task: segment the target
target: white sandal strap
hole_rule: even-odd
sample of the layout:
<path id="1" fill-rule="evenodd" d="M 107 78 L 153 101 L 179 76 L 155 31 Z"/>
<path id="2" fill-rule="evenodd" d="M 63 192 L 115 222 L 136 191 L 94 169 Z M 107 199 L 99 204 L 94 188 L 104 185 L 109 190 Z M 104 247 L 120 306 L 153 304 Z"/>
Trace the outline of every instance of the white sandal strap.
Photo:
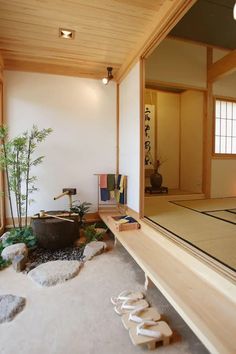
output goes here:
<path id="1" fill-rule="evenodd" d="M 133 292 L 129 290 L 125 290 L 123 291 L 119 294 L 117 298 L 121 300 L 125 298 L 127 298 L 128 295 L 132 293 Z"/>
<path id="2" fill-rule="evenodd" d="M 121 302 L 127 300 L 127 296 L 132 293 L 130 290 L 126 290 L 122 291 L 117 297 L 111 297 L 111 301 L 113 305 L 114 303 L 114 306 L 117 302 Z"/>
<path id="3" fill-rule="evenodd" d="M 140 309 L 141 308 L 140 305 L 137 305 L 137 300 L 127 299 L 129 300 L 124 301 L 121 306 L 121 309 L 134 310 Z M 149 305 L 146 301 L 146 304 L 142 306 L 143 309 L 149 307 Z"/>
<path id="4" fill-rule="evenodd" d="M 130 311 L 129 317 L 129 321 L 135 322 L 136 323 L 141 323 L 143 322 L 143 318 L 142 318 L 138 315 L 144 310 L 149 307 L 148 306 L 148 305 L 140 307 L 139 307 L 134 310 L 131 313 Z M 151 319 L 146 319 L 147 321 L 151 320 L 149 321 L 153 320 L 150 318 Z"/>
<path id="5" fill-rule="evenodd" d="M 157 322 L 153 321 L 145 321 L 138 325 L 136 331 L 137 335 L 141 335 L 155 338 L 160 339 L 162 338 L 162 335 L 160 331 L 147 329 L 145 327 L 157 326 Z"/>
<path id="6" fill-rule="evenodd" d="M 111 302 L 114 304 L 128 300 L 139 300 L 143 299 L 144 295 L 140 292 L 138 291 L 136 292 L 128 290 L 125 290 L 121 292 L 117 297 L 113 297 L 111 298 Z"/>

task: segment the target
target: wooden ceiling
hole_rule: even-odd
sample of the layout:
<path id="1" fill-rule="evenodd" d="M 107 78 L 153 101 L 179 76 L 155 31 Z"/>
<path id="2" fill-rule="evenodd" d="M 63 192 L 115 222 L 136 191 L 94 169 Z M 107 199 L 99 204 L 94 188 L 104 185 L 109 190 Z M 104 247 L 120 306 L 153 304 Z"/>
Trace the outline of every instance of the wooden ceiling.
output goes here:
<path id="1" fill-rule="evenodd" d="M 196 0 L 9 0 L 0 0 L 0 52 L 3 58 L 5 69 L 42 72 L 97 78 L 103 77 L 107 66 L 113 66 L 115 76 L 120 77 L 126 68 L 131 63 L 159 26 L 160 31 L 165 21 L 171 21 L 175 13 L 180 10 L 184 14 Z M 71 40 L 59 38 L 59 27 L 75 31 L 75 38 Z"/>

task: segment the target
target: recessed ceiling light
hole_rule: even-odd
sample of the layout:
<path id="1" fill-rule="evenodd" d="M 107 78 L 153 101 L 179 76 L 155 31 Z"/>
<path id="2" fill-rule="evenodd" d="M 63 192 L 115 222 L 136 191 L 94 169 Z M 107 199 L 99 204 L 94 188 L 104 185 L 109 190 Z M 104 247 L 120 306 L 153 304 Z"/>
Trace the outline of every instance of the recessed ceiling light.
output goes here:
<path id="1" fill-rule="evenodd" d="M 75 33 L 75 32 L 76 31 L 67 29 L 59 28 L 59 37 L 65 39 L 74 39 Z"/>

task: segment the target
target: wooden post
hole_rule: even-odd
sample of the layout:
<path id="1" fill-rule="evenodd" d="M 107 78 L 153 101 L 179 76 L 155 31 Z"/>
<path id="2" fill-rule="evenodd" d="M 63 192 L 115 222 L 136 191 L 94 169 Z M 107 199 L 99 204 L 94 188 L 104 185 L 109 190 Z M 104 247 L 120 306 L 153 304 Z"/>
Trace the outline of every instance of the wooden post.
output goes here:
<path id="1" fill-rule="evenodd" d="M 0 53 L 0 125 L 3 125 L 4 121 L 3 112 L 3 87 L 4 83 L 3 80 L 3 76 L 4 62 L 2 57 Z M 6 217 L 5 212 L 6 208 L 5 203 L 5 197 L 3 194 L 0 199 L 0 233 L 1 235 L 4 231 L 6 222 Z M 4 194 L 4 172 L 2 171 L 0 171 L 0 192 L 3 192 Z"/>
<path id="2" fill-rule="evenodd" d="M 145 155 L 144 150 L 144 130 L 145 126 L 144 115 L 144 102 L 145 80 L 145 60 L 141 58 L 140 63 L 140 186 L 139 207 L 139 217 L 142 218 L 144 217 L 144 203 L 145 191 L 144 193 L 145 185 L 145 178 L 144 157 Z"/>
<path id="3" fill-rule="evenodd" d="M 207 86 L 206 109 L 206 117 L 204 127 L 204 170 L 203 179 L 204 183 L 203 190 L 205 194 L 206 198 L 210 198 L 211 194 L 211 162 L 213 147 L 213 92 L 212 83 L 209 79 L 207 74 Z M 213 61 L 213 50 L 211 47 L 207 47 L 207 72 Z"/>

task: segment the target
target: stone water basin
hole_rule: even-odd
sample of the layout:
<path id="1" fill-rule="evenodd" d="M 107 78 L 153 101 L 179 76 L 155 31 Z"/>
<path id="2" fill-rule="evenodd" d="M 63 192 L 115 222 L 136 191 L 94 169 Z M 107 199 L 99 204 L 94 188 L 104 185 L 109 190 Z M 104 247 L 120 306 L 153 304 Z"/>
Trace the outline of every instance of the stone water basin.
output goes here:
<path id="1" fill-rule="evenodd" d="M 79 238 L 79 224 L 77 215 L 71 215 L 62 211 L 47 211 L 46 214 L 59 215 L 64 218 L 73 220 L 75 222 L 69 222 L 65 220 L 60 220 L 49 216 L 41 218 L 32 218 L 31 227 L 32 225 L 33 232 L 37 239 L 39 246 L 46 249 L 50 249 L 54 250 L 63 248 L 69 246 L 73 244 L 75 240 Z"/>

